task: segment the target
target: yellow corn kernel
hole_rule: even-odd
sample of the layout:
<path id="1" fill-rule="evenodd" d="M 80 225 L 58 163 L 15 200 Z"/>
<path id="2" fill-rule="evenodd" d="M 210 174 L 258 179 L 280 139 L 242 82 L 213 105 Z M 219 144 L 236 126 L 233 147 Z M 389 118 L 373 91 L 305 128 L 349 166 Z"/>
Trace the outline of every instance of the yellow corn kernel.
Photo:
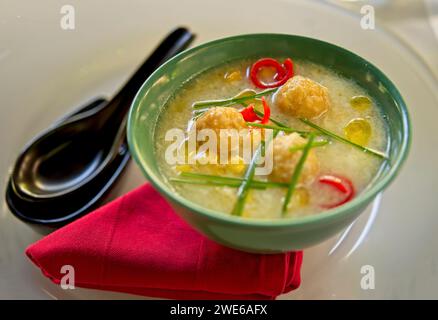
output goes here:
<path id="1" fill-rule="evenodd" d="M 236 164 L 234 165 L 230 165 L 229 168 L 232 173 L 239 175 L 245 172 L 246 165 L 242 164 Z"/>
<path id="2" fill-rule="evenodd" d="M 350 100 L 350 105 L 355 109 L 359 111 L 364 111 L 370 108 L 371 105 L 371 101 L 368 97 L 359 95 L 360 96 L 353 96 Z"/>
<path id="3" fill-rule="evenodd" d="M 355 143 L 363 146 L 367 145 L 371 135 L 372 130 L 370 125 L 368 121 L 362 118 L 357 118 L 350 121 L 344 128 L 344 133 L 347 139 Z"/>
<path id="4" fill-rule="evenodd" d="M 218 174 L 225 174 L 227 170 L 226 167 L 225 167 L 221 165 L 211 165 L 214 166 L 215 170 L 217 170 Z"/>
<path id="5" fill-rule="evenodd" d="M 242 80 L 242 75 L 240 71 L 233 71 L 231 72 L 227 72 L 224 77 L 225 80 L 229 82 L 232 82 Z"/>
<path id="6" fill-rule="evenodd" d="M 222 175 L 225 173 L 226 173 L 222 165 L 216 164 L 207 164 L 203 165 L 200 165 L 199 168 L 204 172 L 214 175 Z"/>
<path id="7" fill-rule="evenodd" d="M 232 159 L 231 163 L 226 165 L 226 169 L 230 172 L 235 174 L 240 175 L 244 173 L 246 166 L 246 165 L 241 157 L 239 157 Z"/>
<path id="8" fill-rule="evenodd" d="M 176 166 L 176 170 L 180 172 L 189 172 L 193 169 L 192 168 L 190 165 L 184 164 L 186 165 L 178 165 Z"/>

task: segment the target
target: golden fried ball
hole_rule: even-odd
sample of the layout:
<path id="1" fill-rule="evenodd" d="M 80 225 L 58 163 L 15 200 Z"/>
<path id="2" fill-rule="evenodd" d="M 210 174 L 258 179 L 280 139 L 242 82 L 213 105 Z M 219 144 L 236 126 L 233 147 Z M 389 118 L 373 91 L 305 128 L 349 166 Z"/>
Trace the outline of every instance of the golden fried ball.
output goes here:
<path id="1" fill-rule="evenodd" d="M 199 131 L 203 129 L 210 129 L 215 130 L 219 138 L 220 129 L 236 129 L 238 130 L 248 128 L 243 117 L 236 109 L 228 107 L 215 107 L 210 109 L 197 119 L 196 124 L 196 130 Z"/>
<path id="2" fill-rule="evenodd" d="M 268 152 L 272 152 L 273 168 L 269 178 L 270 180 L 278 182 L 289 182 L 302 154 L 302 150 L 291 152 L 289 148 L 301 146 L 307 144 L 307 139 L 302 137 L 297 133 L 293 133 L 288 135 L 277 136 L 269 146 Z M 305 162 L 299 178 L 299 184 L 311 184 L 319 172 L 319 161 L 313 150 L 310 150 Z"/>
<path id="3" fill-rule="evenodd" d="M 207 111 L 201 116 L 196 120 L 196 129 L 197 133 L 204 129 L 208 129 L 213 130 L 216 134 L 217 148 L 216 152 L 220 152 L 221 139 L 225 137 L 229 139 L 232 133 L 225 130 L 229 129 L 237 130 L 238 138 L 238 145 L 232 145 L 231 140 L 228 140 L 228 152 L 237 148 L 241 148 L 244 138 L 239 130 L 248 129 L 248 127 L 243 117 L 238 110 L 228 107 L 213 107 Z M 223 134 L 221 138 L 221 130 L 224 130 Z"/>
<path id="4" fill-rule="evenodd" d="M 280 110 L 285 113 L 297 117 L 309 118 L 309 119 L 318 117 L 325 113 L 329 109 L 330 105 L 329 93 L 327 88 L 312 80 L 301 76 L 295 76 L 288 80 L 279 90 L 276 96 L 276 103 Z"/>

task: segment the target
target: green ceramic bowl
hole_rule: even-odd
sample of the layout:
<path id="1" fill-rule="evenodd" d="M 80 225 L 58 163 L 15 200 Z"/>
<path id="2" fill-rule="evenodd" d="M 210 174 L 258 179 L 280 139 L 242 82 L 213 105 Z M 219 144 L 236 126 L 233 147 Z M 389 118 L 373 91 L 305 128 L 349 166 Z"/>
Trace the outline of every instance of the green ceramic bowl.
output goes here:
<path id="1" fill-rule="evenodd" d="M 407 155 L 410 143 L 410 127 L 408 114 L 404 101 L 392 82 L 378 69 L 370 63 L 357 55 L 340 47 L 318 40 L 299 36 L 278 34 L 251 34 L 232 37 L 209 42 L 181 53 L 163 65 L 148 78 L 138 93 L 131 107 L 128 123 L 128 138 L 131 151 L 136 161 L 149 181 L 168 201 L 179 215 L 192 226 L 208 237 L 227 246 L 250 252 L 271 253 L 302 249 L 316 244 L 336 234 L 356 219 L 375 197 L 380 192 L 394 179 Z M 210 68 L 233 60 L 245 58 L 258 58 L 266 56 L 289 56 L 295 59 L 309 60 L 329 67 L 348 78 L 353 79 L 369 93 L 377 101 L 386 120 L 390 141 L 388 149 L 390 160 L 367 189 L 347 204 L 313 216 L 273 220 L 258 220 L 231 216 L 202 207 L 173 192 L 158 168 L 155 155 L 155 130 L 158 119 L 169 98 L 190 78 Z"/>

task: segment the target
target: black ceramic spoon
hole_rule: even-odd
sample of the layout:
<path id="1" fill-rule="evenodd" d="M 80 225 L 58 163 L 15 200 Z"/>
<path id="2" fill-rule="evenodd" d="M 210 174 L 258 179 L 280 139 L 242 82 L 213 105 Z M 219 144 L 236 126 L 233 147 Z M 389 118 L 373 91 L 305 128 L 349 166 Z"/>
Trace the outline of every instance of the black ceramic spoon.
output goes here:
<path id="1" fill-rule="evenodd" d="M 111 101 L 97 100 L 56 124 L 29 143 L 18 157 L 11 174 L 6 194 L 6 200 L 12 212 L 20 218 L 29 222 L 48 225 L 61 225 L 76 218 L 96 205 L 120 174 L 128 162 L 129 154 L 126 143 L 126 115 L 133 99 L 142 84 L 150 74 L 164 62 L 187 47 L 195 36 L 183 28 L 179 28 L 169 34 Z"/>

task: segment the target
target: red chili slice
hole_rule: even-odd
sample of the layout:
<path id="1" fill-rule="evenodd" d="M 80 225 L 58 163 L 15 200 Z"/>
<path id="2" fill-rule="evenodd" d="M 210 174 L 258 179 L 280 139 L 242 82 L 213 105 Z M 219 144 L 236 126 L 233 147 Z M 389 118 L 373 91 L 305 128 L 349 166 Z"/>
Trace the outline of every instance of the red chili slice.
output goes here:
<path id="1" fill-rule="evenodd" d="M 291 59 L 287 57 L 282 66 L 277 60 L 270 58 L 262 58 L 255 62 L 252 66 L 250 72 L 250 78 L 256 87 L 261 88 L 274 88 L 283 85 L 289 78 L 293 77 L 293 63 Z M 264 83 L 258 78 L 258 74 L 261 68 L 265 68 L 266 67 L 273 67 L 276 71 L 275 81 L 271 83 Z"/>
<path id="2" fill-rule="evenodd" d="M 252 104 L 240 111 L 245 121 L 249 122 L 253 122 L 259 120 L 261 120 L 254 111 L 254 107 Z"/>
<path id="3" fill-rule="evenodd" d="M 333 208 L 344 204 L 349 201 L 353 198 L 355 194 L 355 190 L 353 184 L 349 179 L 337 176 L 331 175 L 324 175 L 319 178 L 320 183 L 329 185 L 333 187 L 345 195 L 344 199 L 337 203 L 331 204 L 323 205 L 323 207 L 328 208 Z"/>
<path id="4" fill-rule="evenodd" d="M 254 109 L 254 105 L 251 104 L 239 112 L 242 114 L 242 115 L 245 121 L 250 122 L 260 121 L 261 124 L 265 124 L 269 122 L 270 116 L 270 108 L 266 101 L 264 97 L 261 98 L 263 104 L 264 112 L 263 118 L 261 118 L 255 113 Z"/>
<path id="5" fill-rule="evenodd" d="M 261 124 L 265 124 L 269 122 L 270 116 L 270 108 L 265 99 L 264 96 L 261 98 L 263 105 L 264 111 L 264 115 L 262 121 L 261 119 Z"/>

